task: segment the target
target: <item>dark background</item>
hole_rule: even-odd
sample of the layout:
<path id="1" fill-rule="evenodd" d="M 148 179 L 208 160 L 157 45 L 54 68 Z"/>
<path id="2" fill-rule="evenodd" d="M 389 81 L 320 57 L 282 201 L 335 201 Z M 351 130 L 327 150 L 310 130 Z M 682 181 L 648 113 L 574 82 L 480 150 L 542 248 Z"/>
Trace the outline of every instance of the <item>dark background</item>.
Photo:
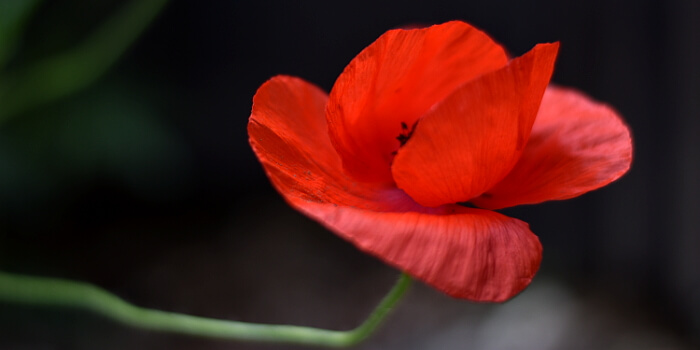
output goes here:
<path id="1" fill-rule="evenodd" d="M 388 29 L 409 24 L 431 24 L 459 18 L 480 27 L 517 57 L 539 42 L 562 42 L 553 82 L 577 88 L 617 108 L 632 129 L 635 149 L 632 171 L 614 184 L 572 200 L 510 209 L 503 212 L 529 223 L 545 248 L 542 268 L 529 289 L 505 305 L 479 305 L 451 299 L 419 283 L 380 332 L 360 348 L 374 349 L 690 349 L 700 347 L 700 79 L 700 1 L 560 1 L 347 1 L 171 1 L 136 41 L 106 73 L 73 94 L 34 106 L 0 122 L 0 268 L 4 271 L 75 279 L 95 283 L 138 305 L 205 316 L 268 323 L 284 323 L 342 329 L 356 326 L 392 284 L 397 273 L 289 208 L 271 186 L 248 145 L 246 129 L 253 94 L 259 85 L 275 74 L 297 75 L 327 90 L 353 56 Z M 253 345 L 133 330 L 84 312 L 0 304 L 0 349 L 283 349 L 287 346 Z M 33 62 L 78 45 L 127 3 L 116 1 L 46 1 L 36 6 L 4 71 L 11 73 Z"/>

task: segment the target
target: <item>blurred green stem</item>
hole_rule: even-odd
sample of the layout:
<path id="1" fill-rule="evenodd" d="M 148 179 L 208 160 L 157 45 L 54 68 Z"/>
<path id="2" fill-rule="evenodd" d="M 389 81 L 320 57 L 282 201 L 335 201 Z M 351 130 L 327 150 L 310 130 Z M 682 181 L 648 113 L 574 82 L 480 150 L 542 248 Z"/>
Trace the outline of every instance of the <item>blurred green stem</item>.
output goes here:
<path id="1" fill-rule="evenodd" d="M 0 77 L 0 123 L 40 105 L 65 97 L 89 85 L 106 72 L 108 68 L 116 62 L 129 46 L 143 31 L 166 4 L 168 0 L 133 0 L 89 36 L 81 45 L 71 50 L 41 60 Z"/>
<path id="2" fill-rule="evenodd" d="M 407 290 L 411 283 L 411 278 L 403 273 L 393 287 L 364 322 L 357 328 L 347 331 L 340 331 L 288 325 L 274 325 L 258 324 L 207 318 L 143 308 L 133 305 L 102 289 L 86 283 L 58 279 L 26 276 L 0 272 L 0 301 L 41 306 L 62 306 L 73 307 L 92 311 L 124 324 L 151 330 L 172 332 L 206 337 L 248 341 L 294 344 L 334 347 L 345 347 L 357 344 L 373 333 L 390 312 Z"/>
<path id="3" fill-rule="evenodd" d="M 5 65 L 14 52 L 18 41 L 26 25 L 28 19 L 39 4 L 40 0 L 2 0 L 0 3 L 0 69 L 4 68 Z"/>

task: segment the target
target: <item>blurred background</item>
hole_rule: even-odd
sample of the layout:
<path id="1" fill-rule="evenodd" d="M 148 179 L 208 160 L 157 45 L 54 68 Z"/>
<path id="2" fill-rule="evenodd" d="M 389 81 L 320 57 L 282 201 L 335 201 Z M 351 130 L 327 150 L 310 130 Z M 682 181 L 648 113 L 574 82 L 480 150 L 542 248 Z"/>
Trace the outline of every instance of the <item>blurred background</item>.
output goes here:
<path id="1" fill-rule="evenodd" d="M 0 0 L 0 270 L 11 272 L 74 279 L 94 283 L 137 305 L 210 317 L 344 329 L 358 325 L 395 281 L 398 273 L 289 208 L 271 186 L 247 142 L 246 125 L 256 87 L 275 74 L 300 76 L 328 91 L 348 61 L 389 28 L 461 19 L 480 27 L 518 57 L 539 42 L 562 42 L 553 82 L 573 86 L 618 109 L 632 128 L 636 152 L 631 172 L 614 184 L 572 200 L 509 209 L 503 212 L 529 223 L 544 245 L 544 263 L 530 288 L 504 305 L 477 304 L 454 300 L 418 282 L 383 328 L 360 349 L 700 349 L 700 85 L 700 1 L 690 0 L 583 1 L 400 1 L 183 1 L 179 0 L 85 1 Z M 0 349 L 286 349 L 292 347 L 235 343 L 136 330 L 82 311 L 0 304 Z"/>

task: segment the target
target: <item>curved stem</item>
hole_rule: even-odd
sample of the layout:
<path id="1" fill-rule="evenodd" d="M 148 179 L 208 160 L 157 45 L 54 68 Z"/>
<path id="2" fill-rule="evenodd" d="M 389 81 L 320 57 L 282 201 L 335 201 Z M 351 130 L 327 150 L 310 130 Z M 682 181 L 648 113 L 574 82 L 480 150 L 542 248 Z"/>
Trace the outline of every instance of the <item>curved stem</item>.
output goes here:
<path id="1" fill-rule="evenodd" d="M 0 301 L 47 306 L 65 306 L 85 309 L 98 313 L 116 321 L 132 326 L 152 330 L 163 331 L 207 337 L 237 340 L 337 347 L 344 347 L 356 344 L 367 338 L 381 323 L 404 294 L 411 283 L 411 278 L 403 273 L 394 286 L 362 324 L 353 330 L 340 331 L 288 325 L 268 325 L 207 318 L 144 308 L 133 305 L 102 289 L 87 283 L 51 278 L 33 277 L 0 272 Z"/>

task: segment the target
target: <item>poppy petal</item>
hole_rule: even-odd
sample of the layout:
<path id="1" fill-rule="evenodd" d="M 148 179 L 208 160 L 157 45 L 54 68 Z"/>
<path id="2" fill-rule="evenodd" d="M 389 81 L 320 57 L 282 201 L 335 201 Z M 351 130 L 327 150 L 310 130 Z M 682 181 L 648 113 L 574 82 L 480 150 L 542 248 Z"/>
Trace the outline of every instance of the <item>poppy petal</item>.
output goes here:
<path id="1" fill-rule="evenodd" d="M 249 140 L 254 151 L 263 165 L 274 186 L 287 198 L 299 198 L 311 202 L 336 203 L 374 210 L 386 210 L 400 207 L 406 210 L 420 207 L 409 199 L 403 204 L 392 200 L 391 188 L 380 184 L 359 184 L 344 174 L 341 161 L 328 136 L 324 110 L 329 97 L 317 87 L 301 79 L 288 76 L 278 76 L 269 80 L 259 88 L 253 100 L 253 106 L 248 126 Z M 393 188 L 407 198 L 400 190 Z"/>
<path id="2" fill-rule="evenodd" d="M 485 302 L 501 302 L 511 298 L 524 289 L 531 281 L 540 266 L 542 248 L 539 241 L 524 222 L 491 211 L 455 206 L 455 214 L 437 214 L 413 212 L 376 212 L 349 207 L 337 207 L 327 204 L 307 202 L 292 200 L 296 207 L 354 244 L 362 250 L 371 254 L 454 297 Z"/>
<path id="3" fill-rule="evenodd" d="M 632 158 L 632 143 L 629 129 L 618 114 L 612 108 L 594 101 L 581 93 L 574 90 L 556 87 L 549 87 L 545 94 L 528 143 L 520 160 L 508 175 L 485 194 L 471 201 L 479 207 L 495 209 L 509 207 L 522 204 L 532 204 L 550 200 L 558 200 L 571 198 L 606 185 L 617 179 L 630 169 Z"/>
<path id="4" fill-rule="evenodd" d="M 393 162 L 392 170 L 397 186 L 405 191 L 417 202 L 425 206 L 436 206 L 449 203 L 465 202 L 481 194 L 503 179 L 516 163 L 526 144 L 543 95 L 551 77 L 559 43 L 538 45 L 526 54 L 511 61 L 506 67 L 485 75 L 462 86 L 424 116 L 418 123 L 412 136 L 399 151 Z"/>
<path id="5" fill-rule="evenodd" d="M 505 66 L 508 60 L 505 51 L 484 33 L 463 22 L 449 22 L 420 29 L 405 30 L 399 29 L 388 31 L 354 58 L 339 77 L 331 91 L 327 114 L 331 139 L 342 159 L 345 170 L 361 181 L 393 183 L 389 164 L 401 143 L 397 138 L 408 133 L 415 122 L 435 104 L 443 99 L 459 86 L 479 76 Z"/>
<path id="6" fill-rule="evenodd" d="M 398 188 L 375 184 L 359 183 L 344 175 L 340 159 L 325 132 L 326 126 L 323 110 L 327 97 L 320 89 L 297 78 L 278 76 L 265 83 L 256 93 L 248 128 L 251 144 L 275 187 L 291 205 L 365 251 L 453 296 L 472 300 L 500 302 L 512 297 L 528 285 L 538 268 L 541 260 L 541 245 L 526 223 L 490 211 L 453 205 L 430 208 L 420 206 Z"/>

